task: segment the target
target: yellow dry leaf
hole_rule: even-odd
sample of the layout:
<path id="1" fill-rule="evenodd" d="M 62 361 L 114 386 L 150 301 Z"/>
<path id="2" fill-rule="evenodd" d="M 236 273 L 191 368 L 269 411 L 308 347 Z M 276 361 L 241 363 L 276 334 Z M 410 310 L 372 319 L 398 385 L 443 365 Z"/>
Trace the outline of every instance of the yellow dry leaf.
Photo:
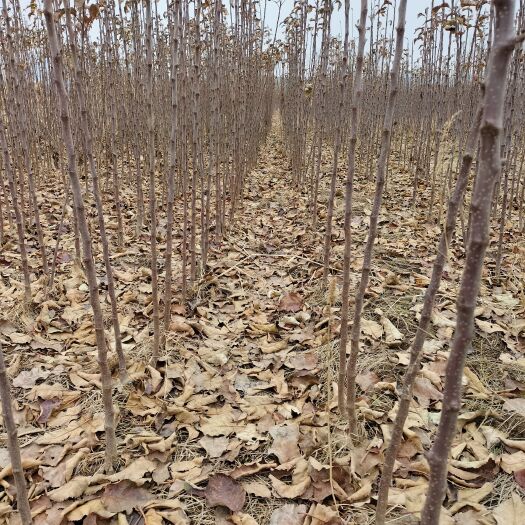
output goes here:
<path id="1" fill-rule="evenodd" d="M 93 386 L 91 382 L 87 381 L 79 376 L 75 371 L 71 371 L 69 375 L 70 380 L 75 387 L 82 389 L 88 388 L 92 388 Z"/>
<path id="2" fill-rule="evenodd" d="M 509 499 L 506 500 L 493 510 L 493 517 L 495 518 L 497 525 L 522 525 L 525 513 L 525 504 L 517 492 L 514 492 Z"/>
<path id="3" fill-rule="evenodd" d="M 275 353 L 285 349 L 288 347 L 288 341 L 286 340 L 281 340 L 276 342 L 270 343 L 266 343 L 268 342 L 264 341 L 260 344 L 260 348 L 263 353 Z"/>
<path id="4" fill-rule="evenodd" d="M 198 421 L 199 417 L 197 414 L 193 413 L 182 407 L 174 405 L 170 405 L 166 408 L 168 415 L 174 415 L 177 420 L 181 423 L 185 424 L 192 425 Z"/>
<path id="5" fill-rule="evenodd" d="M 164 511 L 158 512 L 165 520 L 173 525 L 190 525 L 190 522 L 183 510 L 179 509 L 174 511 Z"/>
<path id="6" fill-rule="evenodd" d="M 82 434 L 84 430 L 82 426 L 76 421 L 72 421 L 66 428 L 63 427 L 46 433 L 39 437 L 35 442 L 36 444 L 41 445 L 49 445 L 62 444 L 67 441 L 74 437 Z"/>
<path id="7" fill-rule="evenodd" d="M 396 345 L 402 342 L 404 338 L 404 336 L 393 324 L 389 319 L 385 317 L 381 317 L 381 322 L 383 326 L 385 334 L 385 343 L 390 346 Z"/>
<path id="8" fill-rule="evenodd" d="M 471 469 L 478 469 L 482 467 L 488 463 L 492 458 L 489 456 L 481 460 L 451 460 L 450 463 L 454 466 L 458 468 Z"/>
<path id="9" fill-rule="evenodd" d="M 200 430 L 207 436 L 216 437 L 222 435 L 227 436 L 233 433 L 239 426 L 234 422 L 233 415 L 230 407 L 229 410 L 212 416 L 208 418 L 201 418 Z"/>
<path id="10" fill-rule="evenodd" d="M 269 488 L 261 482 L 255 481 L 242 481 L 241 483 L 246 492 L 255 496 L 263 498 L 271 498 L 271 492 Z"/>
<path id="11" fill-rule="evenodd" d="M 34 468 L 40 466 L 41 462 L 35 459 L 27 458 L 22 458 L 22 468 L 25 470 Z M 2 480 L 9 476 L 13 474 L 12 466 L 13 465 L 9 464 L 0 471 L 0 480 Z"/>
<path id="12" fill-rule="evenodd" d="M 521 451 L 525 452 L 525 440 L 517 440 L 502 438 L 501 441 L 506 445 L 511 448 L 517 449 Z"/>
<path id="13" fill-rule="evenodd" d="M 492 492 L 493 488 L 493 484 L 486 481 L 480 488 L 460 490 L 458 493 L 458 500 L 455 504 L 450 507 L 449 511 L 453 515 L 464 507 L 467 506 L 473 506 L 473 507 Z"/>
<path id="14" fill-rule="evenodd" d="M 210 458 L 217 458 L 221 456 L 227 449 L 230 441 L 227 437 L 223 436 L 217 437 L 203 436 L 198 442 L 201 447 L 205 449 L 207 453 Z"/>
<path id="15" fill-rule="evenodd" d="M 453 466 L 454 465 L 448 465 L 448 472 L 456 478 L 456 482 L 459 482 L 457 478 L 461 480 L 471 481 L 478 478 L 480 474 L 473 472 L 465 471 Z M 463 486 L 468 486 L 467 484 Z"/>
<path id="16" fill-rule="evenodd" d="M 130 411 L 134 415 L 142 416 L 149 415 L 156 415 L 161 411 L 162 407 L 162 402 L 157 399 L 143 395 L 137 392 L 132 392 L 129 396 L 126 405 L 126 409 Z"/>
<path id="17" fill-rule="evenodd" d="M 49 498 L 53 501 L 62 502 L 68 499 L 73 499 L 81 496 L 90 484 L 92 478 L 88 476 L 80 476 L 71 480 L 62 486 L 48 493 Z"/>
<path id="18" fill-rule="evenodd" d="M 66 482 L 70 480 L 72 476 L 75 469 L 82 459 L 91 451 L 87 448 L 81 448 L 78 452 L 71 457 L 67 458 L 65 462 L 65 471 L 64 476 Z"/>
<path id="19" fill-rule="evenodd" d="M 488 334 L 492 334 L 496 332 L 505 332 L 505 330 L 500 326 L 498 324 L 492 323 L 478 319 L 476 319 L 475 322 L 479 329 Z"/>
<path id="20" fill-rule="evenodd" d="M 250 325 L 251 330 L 252 329 L 263 333 L 275 333 L 279 332 L 277 326 L 273 323 L 266 323 L 262 324 L 256 323 L 254 323 Z"/>
<path id="21" fill-rule="evenodd" d="M 311 480 L 308 474 L 308 462 L 303 457 L 299 457 L 279 466 L 276 470 L 289 471 L 293 466 L 292 479 L 292 484 L 287 484 L 281 481 L 272 475 L 269 476 L 270 480 L 275 491 L 280 497 L 294 499 L 302 495 L 311 484 Z"/>
<path id="22" fill-rule="evenodd" d="M 258 525 L 258 522 L 251 516 L 249 514 L 237 512 L 238 513 L 234 513 L 230 518 L 230 521 L 235 525 Z"/>
<path id="23" fill-rule="evenodd" d="M 399 505 L 404 507 L 409 513 L 419 513 L 423 507 L 426 494 L 428 490 L 428 483 L 425 482 L 411 487 L 405 487 L 401 488 L 393 487 L 389 494 L 388 503 L 391 505 Z"/>
<path id="24" fill-rule="evenodd" d="M 80 378 L 83 379 L 94 386 L 100 389 L 102 388 L 102 386 L 100 378 L 100 374 L 92 374 L 83 372 L 79 370 L 77 373 Z"/>
<path id="25" fill-rule="evenodd" d="M 157 463 L 144 457 L 141 457 L 131 463 L 121 471 L 108 477 L 109 481 L 115 482 L 125 480 L 136 482 L 141 479 L 144 475 L 146 473 L 152 472 L 157 467 Z"/>
<path id="26" fill-rule="evenodd" d="M 349 497 L 346 503 L 354 503 L 366 501 L 369 497 L 371 493 L 372 486 L 369 481 L 365 481 L 362 487 L 352 494 Z"/>
<path id="27" fill-rule="evenodd" d="M 300 455 L 298 444 L 299 434 L 299 426 L 294 423 L 289 423 L 284 425 L 272 427 L 269 431 L 269 433 L 273 439 L 272 446 L 267 453 L 276 455 L 281 464 L 285 463 Z"/>
<path id="28" fill-rule="evenodd" d="M 295 484 L 288 485 L 270 474 L 269 477 L 271 481 L 273 487 L 275 491 L 278 496 L 284 498 L 295 499 L 303 495 L 310 485 L 311 481 L 309 477 L 304 478 L 303 480 Z"/>
<path id="29" fill-rule="evenodd" d="M 147 444 L 146 447 L 149 451 L 165 452 L 170 451 L 177 436 L 174 432 L 171 436 L 165 439 L 160 439 L 153 443 Z"/>
<path id="30" fill-rule="evenodd" d="M 168 500 L 162 499 L 151 501 L 145 505 L 144 509 L 157 509 L 157 513 L 165 520 L 174 525 L 191 525 L 184 511 L 180 500 L 176 499 L 170 499 Z"/>
<path id="31" fill-rule="evenodd" d="M 163 525 L 163 519 L 161 515 L 154 510 L 152 509 L 151 509 L 146 512 L 144 516 L 145 520 L 145 525 Z"/>
<path id="32" fill-rule="evenodd" d="M 178 499 L 156 499 L 148 502 L 144 507 L 144 509 L 149 509 L 153 508 L 160 509 L 170 509 L 175 510 L 183 508 L 181 501 Z"/>
<path id="33" fill-rule="evenodd" d="M 148 366 L 147 369 L 150 373 L 151 381 L 149 385 L 151 389 L 147 391 L 150 393 L 154 392 L 153 393 L 158 391 L 162 382 L 162 377 L 161 373 L 151 366 Z"/>
<path id="34" fill-rule="evenodd" d="M 502 469 L 509 474 L 517 471 L 525 469 L 525 452 L 521 451 L 510 454 L 502 454 L 500 460 L 500 465 Z"/>
<path id="35" fill-rule="evenodd" d="M 305 525 L 338 525 L 342 523 L 341 519 L 338 512 L 327 506 L 321 504 L 317 504 L 313 503 L 309 510 L 305 521 Z"/>
<path id="36" fill-rule="evenodd" d="M 445 316 L 442 312 L 436 311 L 432 312 L 431 321 L 435 326 L 445 328 L 447 327 L 454 328 L 456 324 L 455 319 L 451 319 Z"/>
<path id="37" fill-rule="evenodd" d="M 473 371 L 466 367 L 465 367 L 463 372 L 465 377 L 467 378 L 469 387 L 475 390 L 481 394 L 488 395 L 489 392 Z"/>
<path id="38" fill-rule="evenodd" d="M 487 448 L 491 448 L 501 442 L 502 438 L 505 438 L 505 435 L 500 431 L 490 426 L 482 425 L 480 429 L 485 439 Z"/>
<path id="39" fill-rule="evenodd" d="M 503 409 L 511 412 L 515 412 L 521 416 L 525 417 L 525 398 L 515 398 L 513 399 L 508 399 L 503 403 Z"/>
<path id="40" fill-rule="evenodd" d="M 22 354 L 18 353 L 12 358 L 10 363 L 8 367 L 7 368 L 8 375 L 11 377 L 15 377 L 19 373 L 22 358 Z"/>
<path id="41" fill-rule="evenodd" d="M 115 513 L 107 511 L 103 504 L 101 499 L 97 498 L 89 501 L 77 507 L 66 515 L 66 518 L 71 521 L 78 521 L 82 519 L 86 516 L 90 514 L 95 514 L 101 517 L 105 518 L 109 518 L 115 515 Z"/>
<path id="42" fill-rule="evenodd" d="M 181 316 L 174 316 L 171 322 L 169 327 L 170 331 L 182 333 L 189 335 L 193 335 L 194 331 L 190 324 L 187 323 L 185 318 Z"/>
<path id="43" fill-rule="evenodd" d="M 361 321 L 362 332 L 373 339 L 378 340 L 380 339 L 383 333 L 383 327 L 378 322 L 371 320 L 363 318 Z"/>

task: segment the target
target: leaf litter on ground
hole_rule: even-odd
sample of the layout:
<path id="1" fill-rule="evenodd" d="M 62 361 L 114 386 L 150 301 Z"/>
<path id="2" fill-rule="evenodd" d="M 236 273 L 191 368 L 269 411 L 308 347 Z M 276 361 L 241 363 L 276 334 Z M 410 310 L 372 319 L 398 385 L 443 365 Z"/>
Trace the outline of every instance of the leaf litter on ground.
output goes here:
<path id="1" fill-rule="evenodd" d="M 82 270 L 75 264 L 73 231 L 65 232 L 54 294 L 46 299 L 43 279 L 33 283 L 35 302 L 32 312 L 16 309 L 23 290 L 13 283 L 21 280 L 13 264 L 5 273 L 0 289 L 7 314 L 0 322 L 0 337 L 5 348 L 16 401 L 14 408 L 35 525 L 92 525 L 222 523 L 248 525 L 333 525 L 347 522 L 366 523 L 373 516 L 375 492 L 398 403 L 400 382 L 408 361 L 409 345 L 416 329 L 438 229 L 422 228 L 406 209 L 403 192 L 389 192 L 384 213 L 392 218 L 380 240 L 364 317 L 358 380 L 358 409 L 368 429 L 359 447 L 349 447 L 345 423 L 336 414 L 333 391 L 340 304 L 333 305 L 333 340 L 328 341 L 326 295 L 319 286 L 322 237 L 303 228 L 309 222 L 306 196 L 291 196 L 278 132 L 274 130 L 260 159 L 266 169 L 256 168 L 244 202 L 243 223 L 210 257 L 208 274 L 202 277 L 189 304 L 175 296 L 166 349 L 156 370 L 147 364 L 152 335 L 150 271 L 146 268 L 147 238 L 131 241 L 132 227 L 128 226 L 129 248 L 113 258 L 124 347 L 129 363 L 129 383 L 118 385 L 116 359 L 111 360 L 118 409 L 119 469 L 114 475 L 103 475 L 103 408 L 87 291 Z M 447 523 L 488 523 L 492 525 L 522 523 L 525 462 L 525 342 L 524 304 L 515 280 L 495 287 L 485 275 L 476 315 L 477 335 L 465 370 L 463 403 L 449 465 L 449 489 L 445 503 Z M 439 422 L 445 368 L 456 315 L 454 302 L 461 265 L 453 249 L 438 300 L 396 466 L 390 501 L 395 516 L 408 521 L 421 510 L 429 477 L 425 455 Z M 13 504 L 15 497 L 11 466 L 5 447 L 0 449 L 0 481 L 5 491 L 0 499 L 0 522 L 14 523 Z M 351 262 L 353 286 L 357 285 L 367 221 L 353 220 L 355 253 Z M 342 249 L 342 210 L 339 202 L 334 225 L 334 269 L 340 268 Z M 523 272 L 523 247 L 506 255 L 503 264 Z M 366 180 L 356 180 L 356 195 L 366 195 L 372 187 Z M 405 239 L 415 239 L 421 248 L 406 254 Z M 109 300 L 101 288 L 105 313 L 109 316 Z M 9 262 L 16 261 L 16 253 L 4 253 Z M 133 199 L 131 191 L 123 191 L 122 199 Z M 328 191 L 327 181 L 321 180 L 321 193 Z M 37 253 L 30 253 L 30 262 L 37 264 Z M 107 330 L 108 343 L 114 348 L 112 334 Z M 102 261 L 97 259 L 98 269 L 103 276 Z"/>

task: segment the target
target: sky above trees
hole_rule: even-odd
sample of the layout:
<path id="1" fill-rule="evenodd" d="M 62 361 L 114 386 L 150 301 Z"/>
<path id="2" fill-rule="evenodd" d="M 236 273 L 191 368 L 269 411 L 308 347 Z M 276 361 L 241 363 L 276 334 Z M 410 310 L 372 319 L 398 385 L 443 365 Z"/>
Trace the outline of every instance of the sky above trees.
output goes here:
<path id="1" fill-rule="evenodd" d="M 422 18 L 418 18 L 418 13 L 422 12 L 427 8 L 431 6 L 431 0 L 409 0 L 407 12 L 405 39 L 410 41 L 413 40 L 416 28 L 420 26 L 423 20 Z M 277 21 L 279 9 L 279 0 L 269 0 L 267 3 L 265 25 L 273 30 Z M 332 16 L 332 26 L 334 34 L 343 34 L 344 28 L 344 1 L 340 8 L 336 7 Z M 351 0 L 351 16 L 354 23 L 352 24 L 353 38 L 357 35 L 356 25 L 359 13 L 358 10 L 359 7 L 357 2 Z M 280 24 L 282 24 L 282 20 L 289 14 L 293 7 L 294 0 L 283 0 L 280 17 Z M 278 30 L 278 35 L 282 35 L 283 29 L 281 25 Z M 264 13 L 264 0 L 261 0 L 261 8 Z"/>

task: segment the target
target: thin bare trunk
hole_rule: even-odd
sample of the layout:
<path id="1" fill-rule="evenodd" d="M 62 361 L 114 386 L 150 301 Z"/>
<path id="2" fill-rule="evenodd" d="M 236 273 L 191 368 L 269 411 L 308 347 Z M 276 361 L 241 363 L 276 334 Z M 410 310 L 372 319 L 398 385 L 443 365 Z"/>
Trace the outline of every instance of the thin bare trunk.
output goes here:
<path id="1" fill-rule="evenodd" d="M 0 343 L 0 393 L 2 409 L 3 421 L 7 436 L 7 443 L 17 495 L 17 507 L 20 517 L 22 525 L 30 525 L 32 520 L 27 488 L 20 453 L 18 441 L 18 436 L 12 408 L 12 402 L 10 390 L 10 383 L 7 374 L 2 346 Z"/>
<path id="2" fill-rule="evenodd" d="M 66 147 L 68 159 L 68 170 L 78 225 L 82 242 L 82 251 L 84 266 L 88 283 L 90 301 L 93 311 L 93 318 L 98 354 L 98 361 L 101 375 L 102 393 L 105 415 L 105 433 L 106 441 L 105 468 L 107 472 L 113 471 L 117 458 L 117 451 L 115 429 L 115 417 L 112 399 L 112 380 L 107 358 L 107 350 L 104 329 L 104 325 L 98 290 L 98 285 L 92 249 L 92 244 L 88 226 L 80 181 L 78 176 L 70 116 L 69 103 L 64 81 L 62 56 L 53 16 L 53 0 L 44 0 L 44 13 L 51 57 L 53 65 L 53 77 L 58 99 L 63 140 Z"/>
<path id="3" fill-rule="evenodd" d="M 368 0 L 361 0 L 361 8 L 358 29 L 359 35 L 355 74 L 353 88 L 351 111 L 350 138 L 348 153 L 347 169 L 345 187 L 344 233 L 345 239 L 343 261 L 343 284 L 341 300 L 341 322 L 339 352 L 338 401 L 339 410 L 342 415 L 345 409 L 345 392 L 346 350 L 348 339 L 349 300 L 350 278 L 351 232 L 352 200 L 355 169 L 357 138 L 361 108 L 363 67 L 364 63 L 364 51 L 366 40 L 366 23 L 368 8 Z"/>
<path id="4" fill-rule="evenodd" d="M 445 494 L 449 450 L 455 433 L 457 417 L 461 406 L 461 384 L 466 353 L 472 340 L 474 329 L 474 312 L 479 291 L 484 257 L 489 241 L 489 228 L 492 199 L 495 184 L 501 172 L 500 139 L 503 122 L 503 112 L 509 65 L 515 43 L 514 32 L 514 0 L 492 0 L 495 11 L 494 39 L 487 69 L 482 121 L 480 127 L 481 142 L 480 149 L 480 164 L 471 204 L 472 221 L 463 273 L 457 301 L 457 317 L 456 328 L 446 369 L 442 414 L 434 443 L 427 457 L 430 468 L 430 477 L 427 495 L 421 518 L 422 525 L 438 525 L 440 516 L 441 507 Z"/>
<path id="5" fill-rule="evenodd" d="M 393 471 L 412 397 L 413 385 L 420 368 L 423 346 L 427 337 L 432 311 L 440 285 L 444 267 L 447 260 L 449 247 L 455 230 L 458 212 L 463 201 L 474 156 L 479 133 L 479 126 L 481 118 L 481 107 L 473 121 L 463 158 L 460 171 L 453 194 L 448 204 L 446 220 L 440 239 L 429 285 L 425 294 L 419 325 L 410 352 L 410 361 L 405 375 L 398 408 L 390 442 L 387 450 L 378 492 L 378 501 L 376 509 L 376 525 L 384 525 L 388 500 L 388 494 L 392 479 Z"/>
<path id="6" fill-rule="evenodd" d="M 407 0 L 400 0 L 396 33 L 396 48 L 390 76 L 390 83 L 388 100 L 381 137 L 381 147 L 377 166 L 375 194 L 370 219 L 369 230 L 365 249 L 360 282 L 356 295 L 354 317 L 351 335 L 351 350 L 347 365 L 347 408 L 350 434 L 357 430 L 357 419 L 355 406 L 357 358 L 359 351 L 359 343 L 361 331 L 361 319 L 365 294 L 370 276 L 373 247 L 376 237 L 380 210 L 391 143 L 391 137 L 400 70 L 404 39 Z"/>

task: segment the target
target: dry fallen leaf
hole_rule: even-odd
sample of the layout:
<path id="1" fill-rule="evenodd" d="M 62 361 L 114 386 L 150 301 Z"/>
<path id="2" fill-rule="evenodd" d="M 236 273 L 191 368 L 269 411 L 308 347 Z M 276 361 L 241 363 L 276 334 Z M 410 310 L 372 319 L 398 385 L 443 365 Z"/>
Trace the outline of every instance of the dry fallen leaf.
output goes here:
<path id="1" fill-rule="evenodd" d="M 303 504 L 286 504 L 274 510 L 270 518 L 269 525 L 303 525 L 305 517 L 307 513 L 307 507 Z"/>
<path id="2" fill-rule="evenodd" d="M 155 510 L 153 509 L 149 509 L 144 515 L 145 521 L 145 525 L 163 525 L 163 516 Z"/>
<path id="3" fill-rule="evenodd" d="M 442 399 L 443 395 L 426 377 L 417 377 L 415 380 L 413 389 L 414 395 L 419 402 L 422 406 L 427 407 L 434 401 Z"/>
<path id="4" fill-rule="evenodd" d="M 104 506 L 100 498 L 97 498 L 84 503 L 77 507 L 73 510 L 66 514 L 67 519 L 71 521 L 78 521 L 90 514 L 95 514 L 99 516 L 104 518 L 108 518 L 113 517 L 115 513 L 107 510 Z"/>
<path id="5" fill-rule="evenodd" d="M 393 324 L 389 319 L 383 316 L 381 318 L 381 322 L 383 326 L 385 335 L 385 343 L 389 346 L 394 346 L 399 344 L 404 340 L 404 336 Z"/>
<path id="6" fill-rule="evenodd" d="M 155 462 L 143 457 L 142 457 L 135 460 L 122 470 L 108 477 L 109 480 L 115 482 L 126 480 L 131 481 L 139 481 L 144 475 L 146 473 L 152 472 L 157 466 Z"/>
<path id="7" fill-rule="evenodd" d="M 337 511 L 327 506 L 320 504 L 313 504 L 310 508 L 307 515 L 304 525 L 342 525 L 343 521 L 340 517 Z"/>
<path id="8" fill-rule="evenodd" d="M 519 494 L 513 493 L 510 498 L 501 503 L 499 506 L 494 509 L 493 515 L 496 521 L 497 525 L 522 525 L 525 514 L 525 504 Z"/>
<path id="9" fill-rule="evenodd" d="M 468 506 L 472 506 L 478 503 L 489 495 L 492 491 L 495 486 L 491 483 L 487 482 L 478 488 L 460 490 L 458 493 L 458 501 L 451 506 L 448 510 L 453 515 L 461 509 Z"/>
<path id="10" fill-rule="evenodd" d="M 513 399 L 506 399 L 503 405 L 503 409 L 520 414 L 521 416 L 525 417 L 525 398 L 517 398 Z"/>
<path id="11" fill-rule="evenodd" d="M 310 486 L 311 484 L 311 479 L 308 473 L 308 463 L 304 458 L 300 457 L 291 461 L 287 464 L 282 465 L 273 471 L 277 474 L 277 471 L 286 471 L 292 468 L 292 478 L 291 483 L 285 483 L 272 474 L 268 475 L 276 495 L 282 498 L 295 499 L 303 495 Z"/>
<path id="12" fill-rule="evenodd" d="M 281 426 L 275 426 L 269 430 L 269 432 L 273 439 L 272 445 L 268 452 L 277 456 L 281 464 L 285 463 L 298 456 L 300 454 L 298 445 L 299 433 L 299 428 L 297 424 L 286 424 Z"/>
<path id="13" fill-rule="evenodd" d="M 519 451 L 511 454 L 502 454 L 500 458 L 500 463 L 501 469 L 510 474 L 517 471 L 525 469 L 525 452 Z"/>
<path id="14" fill-rule="evenodd" d="M 229 444 L 230 440 L 226 437 L 223 436 L 214 438 L 209 436 L 203 436 L 199 441 L 200 446 L 204 448 L 210 458 L 217 458 L 221 456 L 226 450 Z"/>
<path id="15" fill-rule="evenodd" d="M 242 481 L 241 483 L 243 487 L 248 494 L 251 494 L 261 498 L 271 498 L 271 491 L 267 486 L 262 483 L 255 481 Z"/>
<path id="16" fill-rule="evenodd" d="M 297 312 L 301 310 L 303 306 L 303 300 L 301 296 L 296 292 L 287 292 L 281 299 L 277 308 L 278 311 L 289 312 L 294 313 L 292 312 Z"/>
<path id="17" fill-rule="evenodd" d="M 124 480 L 113 484 L 107 485 L 101 498 L 103 503 L 107 510 L 115 513 L 124 512 L 130 512 L 131 510 L 140 508 L 144 506 L 153 499 L 153 495 L 143 488 L 137 486 L 128 480 Z"/>
<path id="18" fill-rule="evenodd" d="M 87 476 L 80 476 L 75 478 L 74 478 L 62 486 L 48 493 L 51 500 L 58 502 L 62 502 L 68 499 L 72 499 L 80 497 L 84 492 L 90 484 L 92 482 L 92 478 Z"/>
<path id="19" fill-rule="evenodd" d="M 488 334 L 492 334 L 496 332 L 504 332 L 505 330 L 500 326 L 494 323 L 492 323 L 478 319 L 476 319 L 475 322 L 478 328 L 479 328 L 484 332 Z"/>
<path id="20" fill-rule="evenodd" d="M 19 373 L 17 377 L 13 381 L 13 386 L 19 388 L 30 389 L 35 385 L 38 380 L 46 379 L 50 375 L 49 371 L 41 367 L 34 367 L 30 370 L 26 370 Z"/>
<path id="21" fill-rule="evenodd" d="M 368 336 L 375 340 L 380 340 L 382 336 L 383 332 L 383 328 L 380 324 L 375 321 L 364 318 L 361 321 L 362 329 L 363 333 Z"/>
<path id="22" fill-rule="evenodd" d="M 223 474 L 216 474 L 211 476 L 205 489 L 199 490 L 193 490 L 194 493 L 204 495 L 210 507 L 221 506 L 226 507 L 233 512 L 237 512 L 241 510 L 245 503 L 246 493 L 243 487 L 239 483 L 228 476 Z"/>
<path id="23" fill-rule="evenodd" d="M 259 525 L 257 521 L 251 516 L 249 514 L 241 513 L 235 513 L 230 517 L 230 521 L 235 525 Z"/>

